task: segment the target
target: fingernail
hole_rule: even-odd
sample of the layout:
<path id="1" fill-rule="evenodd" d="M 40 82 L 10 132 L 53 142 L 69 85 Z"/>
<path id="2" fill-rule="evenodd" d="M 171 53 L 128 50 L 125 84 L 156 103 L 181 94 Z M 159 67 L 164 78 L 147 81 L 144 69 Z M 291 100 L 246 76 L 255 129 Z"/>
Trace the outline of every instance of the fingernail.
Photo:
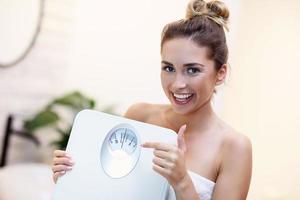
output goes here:
<path id="1" fill-rule="evenodd" d="M 61 171 L 60 174 L 65 174 L 67 172 L 65 171 Z"/>
<path id="2" fill-rule="evenodd" d="M 69 166 L 68 165 L 67 170 L 70 170 L 74 167 Z"/>

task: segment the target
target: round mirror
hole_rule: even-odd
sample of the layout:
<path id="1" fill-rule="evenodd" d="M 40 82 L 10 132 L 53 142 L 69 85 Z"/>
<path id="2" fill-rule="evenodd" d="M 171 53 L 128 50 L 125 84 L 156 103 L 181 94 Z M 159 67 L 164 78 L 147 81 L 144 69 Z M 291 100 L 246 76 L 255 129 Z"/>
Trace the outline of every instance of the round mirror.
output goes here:
<path id="1" fill-rule="evenodd" d="M 1 29 L 0 34 L 0 67 L 7 67 L 12 66 L 18 63 L 25 58 L 33 46 L 35 42 L 39 32 L 41 24 L 44 4 L 44 0 L 28 0 L 24 1 L 14 0 L 0 0 L 0 25 Z"/>

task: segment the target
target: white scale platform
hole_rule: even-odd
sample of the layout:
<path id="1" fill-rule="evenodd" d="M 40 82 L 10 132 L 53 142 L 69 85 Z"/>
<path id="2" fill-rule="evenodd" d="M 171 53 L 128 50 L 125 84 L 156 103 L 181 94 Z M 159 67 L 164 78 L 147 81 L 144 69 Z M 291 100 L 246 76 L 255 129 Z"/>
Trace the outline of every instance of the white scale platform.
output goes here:
<path id="1" fill-rule="evenodd" d="M 165 200 L 169 186 L 167 180 L 152 169 L 153 149 L 143 148 L 139 145 L 147 141 L 152 142 L 161 142 L 165 143 L 176 144 L 177 140 L 177 134 L 172 130 L 136 121 L 91 110 L 82 110 L 75 118 L 66 151 L 70 154 L 75 162 L 73 169 L 57 180 L 53 200 Z"/>

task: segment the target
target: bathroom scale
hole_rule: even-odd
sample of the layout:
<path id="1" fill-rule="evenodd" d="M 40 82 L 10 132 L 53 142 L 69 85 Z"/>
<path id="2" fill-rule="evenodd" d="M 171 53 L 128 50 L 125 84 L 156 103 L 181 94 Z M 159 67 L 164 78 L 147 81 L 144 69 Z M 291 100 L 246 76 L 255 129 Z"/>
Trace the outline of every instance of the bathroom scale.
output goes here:
<path id="1" fill-rule="evenodd" d="M 73 169 L 58 179 L 55 188 L 53 200 L 157 200 L 164 200 L 170 187 L 166 179 L 152 169 L 153 149 L 145 148 L 139 146 L 145 142 L 161 142 L 177 145 L 177 134 L 172 130 L 141 122 L 92 110 L 83 110 L 76 115 L 72 128 L 66 150 L 72 157 L 75 162 Z"/>

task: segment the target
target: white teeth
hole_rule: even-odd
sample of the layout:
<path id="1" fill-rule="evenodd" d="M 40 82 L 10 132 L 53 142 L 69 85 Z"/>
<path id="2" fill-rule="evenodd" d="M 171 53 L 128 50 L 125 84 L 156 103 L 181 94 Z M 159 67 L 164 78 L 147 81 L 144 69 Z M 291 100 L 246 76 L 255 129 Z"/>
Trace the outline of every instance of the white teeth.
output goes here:
<path id="1" fill-rule="evenodd" d="M 174 97 L 181 99 L 186 99 L 192 96 L 192 94 L 177 94 L 173 93 Z"/>

